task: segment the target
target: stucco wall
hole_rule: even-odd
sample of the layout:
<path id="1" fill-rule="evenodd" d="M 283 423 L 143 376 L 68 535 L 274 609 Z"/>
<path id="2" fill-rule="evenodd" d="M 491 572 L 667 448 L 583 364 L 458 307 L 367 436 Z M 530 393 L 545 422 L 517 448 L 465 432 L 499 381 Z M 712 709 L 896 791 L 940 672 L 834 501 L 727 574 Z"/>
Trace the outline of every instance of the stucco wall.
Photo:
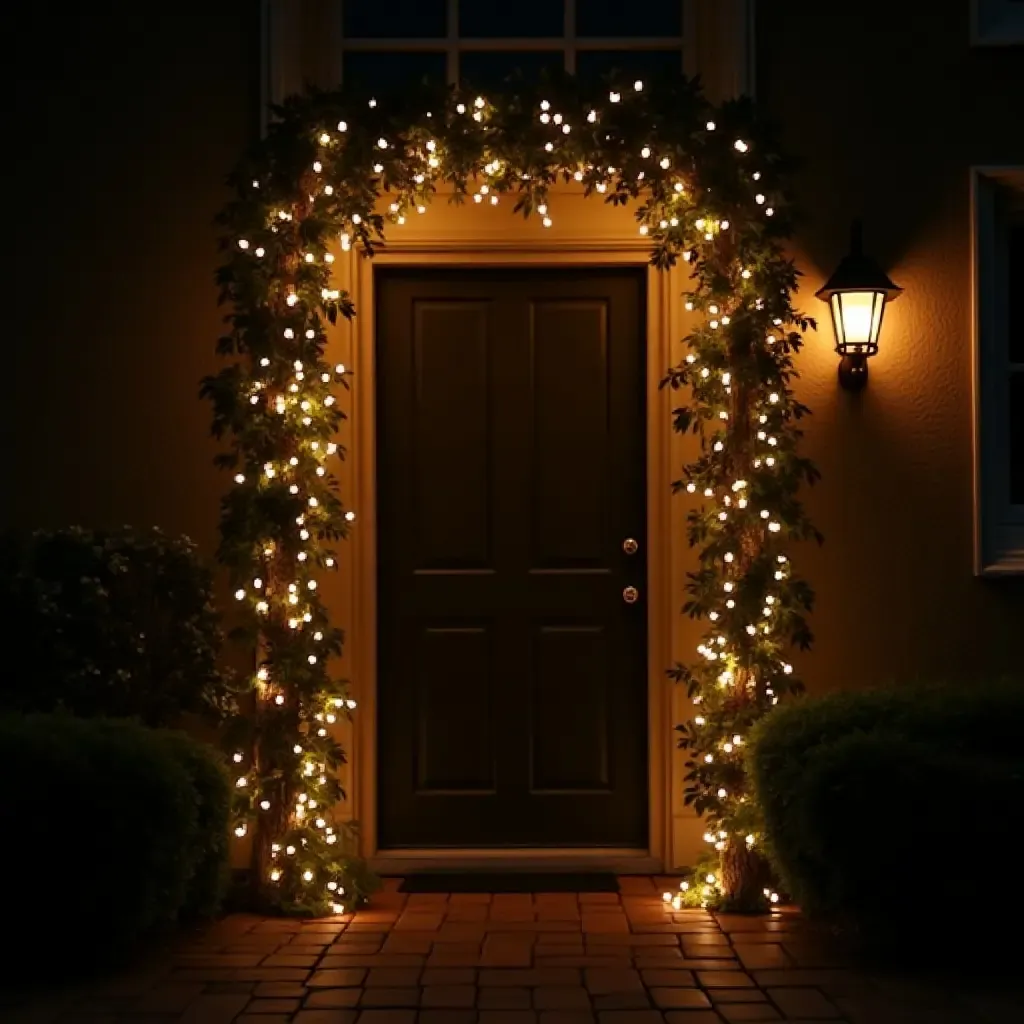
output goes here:
<path id="1" fill-rule="evenodd" d="M 903 685 L 916 678 L 947 678 L 963 682 L 1022 666 L 1020 631 L 1024 623 L 1024 579 L 981 580 L 972 574 L 972 364 L 969 167 L 973 164 L 1024 164 L 1024 48 L 971 48 L 967 2 L 821 4 L 803 0 L 758 5 L 758 98 L 767 113 L 780 124 L 787 149 L 804 162 L 793 185 L 805 215 L 794 250 L 805 275 L 803 306 L 826 318 L 802 357 L 800 397 L 813 409 L 805 450 L 819 463 L 824 480 L 808 497 L 810 509 L 826 537 L 825 545 L 798 553 L 799 563 L 818 591 L 815 650 L 797 660 L 813 692 L 872 685 Z M 859 214 L 865 221 L 866 247 L 906 291 L 886 312 L 880 354 L 872 360 L 867 391 L 854 396 L 839 389 L 826 309 L 812 296 L 845 250 L 849 221 Z"/>

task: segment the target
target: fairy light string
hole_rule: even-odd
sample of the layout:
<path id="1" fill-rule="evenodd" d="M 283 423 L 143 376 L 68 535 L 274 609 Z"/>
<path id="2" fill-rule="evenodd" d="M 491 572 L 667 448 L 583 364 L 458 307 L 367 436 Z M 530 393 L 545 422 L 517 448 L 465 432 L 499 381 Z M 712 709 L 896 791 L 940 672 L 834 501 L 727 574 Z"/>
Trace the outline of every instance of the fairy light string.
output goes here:
<path id="1" fill-rule="evenodd" d="M 213 432 L 228 443 L 219 460 L 235 481 L 223 502 L 220 551 L 258 661 L 231 731 L 236 782 L 236 835 L 252 839 L 255 877 L 265 902 L 293 911 L 345 911 L 364 899 L 368 884 L 349 826 L 333 817 L 342 794 L 336 773 L 344 758 L 334 729 L 356 706 L 348 685 L 330 670 L 342 649 L 342 632 L 332 624 L 321 595 L 354 517 L 341 501 L 336 471 L 348 367 L 328 360 L 328 327 L 356 314 L 351 298 L 332 283 L 337 251 L 370 255 L 388 234 L 427 212 L 439 189 L 476 207 L 505 205 L 548 230 L 557 224 L 558 182 L 631 210 L 656 267 L 665 269 L 683 260 L 691 273 L 686 303 L 697 324 L 684 340 L 686 354 L 661 383 L 686 399 L 672 414 L 676 431 L 696 433 L 700 450 L 673 487 L 692 496 L 686 531 L 701 558 L 687 585 L 686 613 L 708 623 L 693 661 L 669 670 L 687 688 L 697 714 L 678 729 L 688 754 L 686 800 L 705 816 L 714 864 L 666 902 L 736 902 L 753 884 L 728 869 L 756 858 L 761 825 L 746 784 L 742 750 L 749 727 L 779 699 L 799 688 L 786 651 L 811 642 L 805 619 L 812 592 L 794 573 L 785 550 L 789 542 L 815 536 L 797 494 L 817 473 L 797 451 L 804 408 L 792 395 L 793 358 L 811 321 L 791 304 L 798 274 L 782 248 L 789 228 L 779 157 L 746 101 L 711 108 L 692 81 L 652 88 L 638 79 L 589 95 L 572 81 L 482 95 L 464 91 L 407 96 L 402 110 L 371 98 L 319 92 L 292 98 L 232 178 L 236 196 L 222 214 L 224 261 L 218 276 L 229 325 L 218 349 L 231 363 L 204 381 L 203 394 L 213 402 Z"/>

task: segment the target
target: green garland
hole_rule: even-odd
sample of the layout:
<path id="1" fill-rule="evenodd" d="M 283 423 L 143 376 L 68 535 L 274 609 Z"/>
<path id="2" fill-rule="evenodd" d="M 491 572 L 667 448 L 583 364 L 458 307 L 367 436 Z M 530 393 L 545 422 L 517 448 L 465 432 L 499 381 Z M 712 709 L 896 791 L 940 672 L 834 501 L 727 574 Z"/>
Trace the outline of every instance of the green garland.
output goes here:
<path id="1" fill-rule="evenodd" d="M 220 556 L 230 573 L 258 659 L 250 701 L 235 717 L 239 834 L 253 830 L 255 881 L 264 904 L 311 912 L 349 908 L 364 899 L 368 885 L 349 830 L 333 821 L 330 808 L 342 797 L 334 770 L 344 759 L 329 726 L 355 708 L 347 687 L 327 670 L 343 643 L 320 598 L 323 577 L 338 566 L 335 545 L 350 524 L 332 468 L 344 453 L 334 440 L 343 418 L 334 390 L 347 384 L 348 370 L 325 362 L 326 323 L 354 316 L 354 306 L 331 282 L 332 244 L 357 245 L 369 256 L 387 227 L 426 211 L 439 185 L 450 186 L 454 202 L 505 203 L 549 228 L 558 212 L 548 192 L 557 181 L 575 181 L 613 205 L 635 203 L 635 219 L 659 269 L 685 259 L 693 274 L 687 306 L 703 313 L 702 324 L 685 339 L 689 354 L 668 372 L 662 386 L 689 390 L 693 402 L 674 411 L 674 429 L 698 434 L 701 453 L 674 486 L 704 498 L 688 516 L 689 541 L 700 548 L 700 569 L 689 578 L 687 613 L 710 620 L 696 667 L 678 666 L 669 673 L 686 684 L 701 715 L 680 728 L 689 755 L 686 800 L 706 816 L 722 868 L 686 892 L 689 899 L 748 905 L 760 899 L 759 818 L 747 795 L 741 741 L 752 722 L 798 685 L 783 655 L 791 643 L 807 646 L 811 591 L 792 574 L 783 545 L 815 534 L 797 499 L 798 488 L 816 472 L 796 451 L 803 408 L 792 396 L 793 356 L 810 321 L 791 305 L 798 273 L 781 248 L 789 225 L 776 151 L 744 100 L 711 108 L 694 83 L 683 80 L 655 89 L 636 81 L 588 97 L 576 83 L 510 87 L 500 98 L 463 91 L 407 97 L 408 110 L 342 94 L 314 92 L 285 102 L 270 130 L 231 179 L 238 195 L 223 213 L 225 261 L 218 274 L 229 328 L 218 349 L 233 362 L 202 385 L 214 408 L 214 434 L 231 440 L 220 463 L 235 472 L 235 486 L 223 501 Z"/>

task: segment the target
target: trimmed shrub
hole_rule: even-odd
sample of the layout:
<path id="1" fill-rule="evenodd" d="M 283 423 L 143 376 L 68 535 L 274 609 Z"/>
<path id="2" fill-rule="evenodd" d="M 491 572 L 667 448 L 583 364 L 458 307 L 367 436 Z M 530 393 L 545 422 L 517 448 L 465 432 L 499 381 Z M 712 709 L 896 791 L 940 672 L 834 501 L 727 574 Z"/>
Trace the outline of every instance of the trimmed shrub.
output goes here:
<path id="1" fill-rule="evenodd" d="M 194 847 L 194 868 L 181 910 L 181 917 L 185 919 L 199 919 L 212 917 L 218 912 L 227 892 L 230 879 L 230 854 L 229 823 L 231 819 L 232 784 L 221 755 L 212 747 L 178 731 L 158 730 L 156 735 L 169 753 L 188 774 L 194 793 L 197 820 Z"/>
<path id="2" fill-rule="evenodd" d="M 776 710 L 751 732 L 747 763 L 765 821 L 768 853 L 783 885 L 806 913 L 854 925 L 872 943 L 886 942 L 912 923 L 916 933 L 948 916 L 948 898 L 965 884 L 957 865 L 983 849 L 984 864 L 971 863 L 971 872 L 983 871 L 985 882 L 1013 879 L 1019 859 L 1015 839 L 1024 826 L 1024 751 L 1018 739 L 1024 719 L 1024 686 L 1008 683 L 988 686 L 844 694 L 795 702 Z M 991 905 L 1001 913 L 1024 910 L 1024 889 L 1006 885 Z"/>
<path id="3" fill-rule="evenodd" d="M 185 913 L 212 913 L 220 897 L 227 850 L 229 783 L 215 751 L 181 734 L 153 730 L 128 722 L 76 719 L 65 715 L 0 716 L 0 790 L 7 826 L 0 850 L 0 876 L 7 881 L 5 909 L 19 929 L 19 954 L 28 962 L 51 942 L 55 925 L 80 958 L 97 961 L 128 951 L 136 940 L 170 927 Z"/>
<path id="4" fill-rule="evenodd" d="M 80 529 L 5 535 L 0 539 L 0 646 L 10 654 L 0 672 L 0 710 L 28 713 L 66 710 L 80 716 L 136 717 L 153 726 L 175 724 L 183 713 L 197 713 L 219 720 L 227 688 L 216 663 L 222 637 L 212 599 L 212 581 L 188 538 L 171 538 L 156 529 L 138 531 L 125 527 L 116 531 L 103 532 Z"/>

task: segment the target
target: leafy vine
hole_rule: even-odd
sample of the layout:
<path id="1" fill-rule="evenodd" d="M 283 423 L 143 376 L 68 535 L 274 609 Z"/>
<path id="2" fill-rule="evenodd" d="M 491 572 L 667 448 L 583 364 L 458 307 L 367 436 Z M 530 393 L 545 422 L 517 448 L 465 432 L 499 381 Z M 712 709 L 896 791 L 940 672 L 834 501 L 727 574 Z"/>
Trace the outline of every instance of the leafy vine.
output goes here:
<path id="1" fill-rule="evenodd" d="M 742 748 L 748 727 L 780 698 L 799 689 L 785 651 L 811 642 L 805 618 L 813 596 L 783 553 L 787 542 L 817 535 L 798 501 L 798 490 L 817 473 L 797 451 L 804 407 L 792 397 L 793 361 L 810 320 L 792 306 L 798 273 L 782 247 L 790 228 L 781 159 L 746 100 L 711 107 L 694 82 L 679 80 L 652 89 L 640 81 L 617 84 L 595 95 L 570 81 L 509 86 L 499 97 L 465 90 L 408 95 L 400 106 L 334 91 L 292 97 L 231 179 L 236 196 L 222 214 L 224 261 L 218 277 L 229 326 L 217 349 L 232 362 L 202 384 L 213 406 L 213 432 L 229 442 L 218 462 L 235 476 L 222 505 L 220 558 L 230 571 L 248 639 L 259 655 L 229 735 L 237 773 L 237 834 L 253 833 L 253 878 L 261 903 L 294 912 L 344 911 L 364 900 L 372 881 L 355 854 L 354 832 L 331 815 L 342 795 L 335 771 L 345 758 L 330 727 L 356 707 L 347 684 L 328 670 L 343 642 L 321 598 L 323 576 L 337 568 L 337 544 L 355 516 L 342 504 L 334 468 L 345 451 L 335 440 L 344 417 L 335 392 L 348 384 L 349 369 L 326 361 L 328 324 L 356 315 L 351 299 L 331 283 L 334 244 L 371 254 L 389 228 L 424 213 L 441 185 L 455 202 L 502 203 L 550 228 L 557 213 L 551 187 L 566 182 L 616 205 L 633 204 L 638 231 L 650 241 L 652 264 L 664 269 L 683 259 L 693 274 L 686 304 L 703 318 L 684 341 L 688 354 L 666 374 L 662 385 L 691 396 L 674 411 L 674 429 L 697 434 L 700 452 L 673 487 L 701 500 L 688 516 L 688 541 L 700 549 L 699 569 L 689 576 L 686 613 L 708 621 L 696 664 L 669 670 L 686 687 L 700 714 L 679 728 L 688 755 L 686 800 L 706 817 L 718 866 L 668 900 L 751 906 L 763 899 L 759 816 L 748 796 Z"/>

